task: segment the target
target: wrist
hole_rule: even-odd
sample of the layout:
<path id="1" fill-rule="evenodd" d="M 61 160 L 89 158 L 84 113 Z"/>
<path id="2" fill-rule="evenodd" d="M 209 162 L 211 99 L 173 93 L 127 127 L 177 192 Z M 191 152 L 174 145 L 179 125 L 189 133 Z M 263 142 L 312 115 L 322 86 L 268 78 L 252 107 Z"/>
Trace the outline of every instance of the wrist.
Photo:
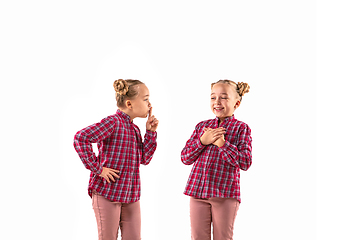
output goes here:
<path id="1" fill-rule="evenodd" d="M 205 146 L 209 144 L 205 144 L 202 139 L 201 137 L 200 139 L 199 139 L 201 144 Z"/>
<path id="2" fill-rule="evenodd" d="M 219 140 L 217 140 L 216 142 L 212 143 L 220 148 L 224 146 L 225 144 L 225 140 L 221 140 L 223 139 Z"/>

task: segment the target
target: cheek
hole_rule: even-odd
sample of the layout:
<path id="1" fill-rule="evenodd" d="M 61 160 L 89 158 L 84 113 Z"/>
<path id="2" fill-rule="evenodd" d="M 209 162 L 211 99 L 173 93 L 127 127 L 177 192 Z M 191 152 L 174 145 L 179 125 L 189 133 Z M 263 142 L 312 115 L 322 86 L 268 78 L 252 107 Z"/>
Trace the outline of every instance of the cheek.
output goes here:
<path id="1" fill-rule="evenodd" d="M 225 100 L 222 100 L 221 103 L 224 107 L 228 107 L 229 106 L 229 102 Z"/>
<path id="2" fill-rule="evenodd" d="M 233 103 L 227 102 L 223 104 L 226 106 L 226 107 L 229 112 L 232 108 L 233 110 L 234 105 L 231 104 Z"/>

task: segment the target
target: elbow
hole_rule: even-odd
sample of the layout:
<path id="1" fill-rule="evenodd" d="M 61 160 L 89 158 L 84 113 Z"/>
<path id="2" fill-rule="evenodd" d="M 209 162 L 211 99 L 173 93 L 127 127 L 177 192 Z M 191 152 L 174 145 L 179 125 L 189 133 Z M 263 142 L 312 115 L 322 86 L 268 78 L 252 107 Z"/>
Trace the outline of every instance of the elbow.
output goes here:
<path id="1" fill-rule="evenodd" d="M 153 157 L 153 154 L 149 155 L 151 156 L 144 156 L 141 161 L 141 164 L 146 166 L 147 165 L 150 163 Z"/>
<path id="2" fill-rule="evenodd" d="M 187 163 L 187 162 L 185 158 L 184 159 L 182 155 L 181 157 L 181 162 L 186 165 L 190 165 L 188 164 Z"/>
<path id="3" fill-rule="evenodd" d="M 252 159 L 250 156 L 249 159 L 248 157 L 244 163 L 240 165 L 241 170 L 246 171 L 249 169 L 252 164 Z"/>
<path id="4" fill-rule="evenodd" d="M 241 170 L 246 171 L 250 168 L 251 164 L 244 166 L 241 167 Z"/>
<path id="5" fill-rule="evenodd" d="M 80 141 L 80 134 L 81 133 L 77 132 L 74 137 L 73 141 L 73 145 L 76 150 L 78 146 Z"/>
<path id="6" fill-rule="evenodd" d="M 74 144 L 75 145 L 79 142 L 84 141 L 84 137 L 81 131 L 79 131 L 75 134 L 74 138 L 74 142 L 73 140 Z"/>
<path id="7" fill-rule="evenodd" d="M 181 160 L 183 164 L 187 165 L 191 165 L 193 163 L 190 161 L 188 161 L 188 158 L 182 155 L 181 156 Z"/>
<path id="8" fill-rule="evenodd" d="M 182 161 L 184 165 L 191 165 L 193 163 L 189 162 Z"/>

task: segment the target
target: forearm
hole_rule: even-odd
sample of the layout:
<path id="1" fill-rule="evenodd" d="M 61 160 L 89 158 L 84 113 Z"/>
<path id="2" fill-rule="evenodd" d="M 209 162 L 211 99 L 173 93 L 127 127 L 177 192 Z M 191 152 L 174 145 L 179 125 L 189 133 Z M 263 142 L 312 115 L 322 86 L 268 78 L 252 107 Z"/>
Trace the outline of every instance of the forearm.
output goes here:
<path id="1" fill-rule="evenodd" d="M 94 124 L 87 127 L 79 131 L 75 134 L 74 141 L 74 147 L 85 167 L 96 174 L 100 174 L 102 170 L 102 167 L 95 154 L 92 148 L 92 143 L 96 143 L 101 141 L 111 135 L 114 128 L 115 122 L 109 118 L 105 118 L 99 123 Z"/>
<path id="2" fill-rule="evenodd" d="M 200 139 L 194 139 L 194 140 L 190 142 L 188 141 L 181 153 L 181 160 L 185 165 L 189 165 L 195 162 L 198 157 L 205 148 L 207 146 L 202 145 Z"/>
<path id="3" fill-rule="evenodd" d="M 248 170 L 252 163 L 252 158 L 251 149 L 248 148 L 250 147 L 240 147 L 240 149 L 236 146 L 225 140 L 225 144 L 221 147 L 219 149 L 221 156 L 222 159 L 233 166 L 237 168 L 239 168 L 245 171 Z"/>
<path id="4" fill-rule="evenodd" d="M 83 133 L 79 132 L 75 135 L 74 142 L 74 147 L 80 158 L 86 169 L 87 169 L 97 174 L 101 174 L 102 168 L 96 157 L 96 156 L 92 149 L 92 144 L 86 138 Z"/>
<path id="5" fill-rule="evenodd" d="M 142 164 L 146 165 L 149 164 L 154 154 L 157 147 L 157 141 L 156 143 L 157 136 L 157 132 L 154 132 L 147 130 L 144 137 L 143 149 L 143 153 L 141 163 Z"/>

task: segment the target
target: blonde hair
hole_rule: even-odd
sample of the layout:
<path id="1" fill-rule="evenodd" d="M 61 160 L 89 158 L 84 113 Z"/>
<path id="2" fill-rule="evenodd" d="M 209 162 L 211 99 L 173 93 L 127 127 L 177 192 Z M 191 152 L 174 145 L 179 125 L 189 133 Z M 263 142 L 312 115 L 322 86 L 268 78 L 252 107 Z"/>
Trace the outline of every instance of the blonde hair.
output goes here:
<path id="1" fill-rule="evenodd" d="M 138 80 L 129 79 L 123 80 L 125 79 L 119 79 L 114 81 L 113 86 L 116 93 L 115 94 L 118 108 L 126 106 L 124 104 L 126 100 L 135 98 L 138 94 L 138 88 L 134 87 L 136 86 L 144 83 Z"/>
<path id="2" fill-rule="evenodd" d="M 220 83 L 225 83 L 231 85 L 234 89 L 238 95 L 238 96 L 240 100 L 241 101 L 244 94 L 249 92 L 250 87 L 249 84 L 243 82 L 239 82 L 237 83 L 231 80 L 223 79 L 225 80 L 220 80 L 216 82 L 211 84 L 211 88 L 213 88 L 214 85 Z"/>

